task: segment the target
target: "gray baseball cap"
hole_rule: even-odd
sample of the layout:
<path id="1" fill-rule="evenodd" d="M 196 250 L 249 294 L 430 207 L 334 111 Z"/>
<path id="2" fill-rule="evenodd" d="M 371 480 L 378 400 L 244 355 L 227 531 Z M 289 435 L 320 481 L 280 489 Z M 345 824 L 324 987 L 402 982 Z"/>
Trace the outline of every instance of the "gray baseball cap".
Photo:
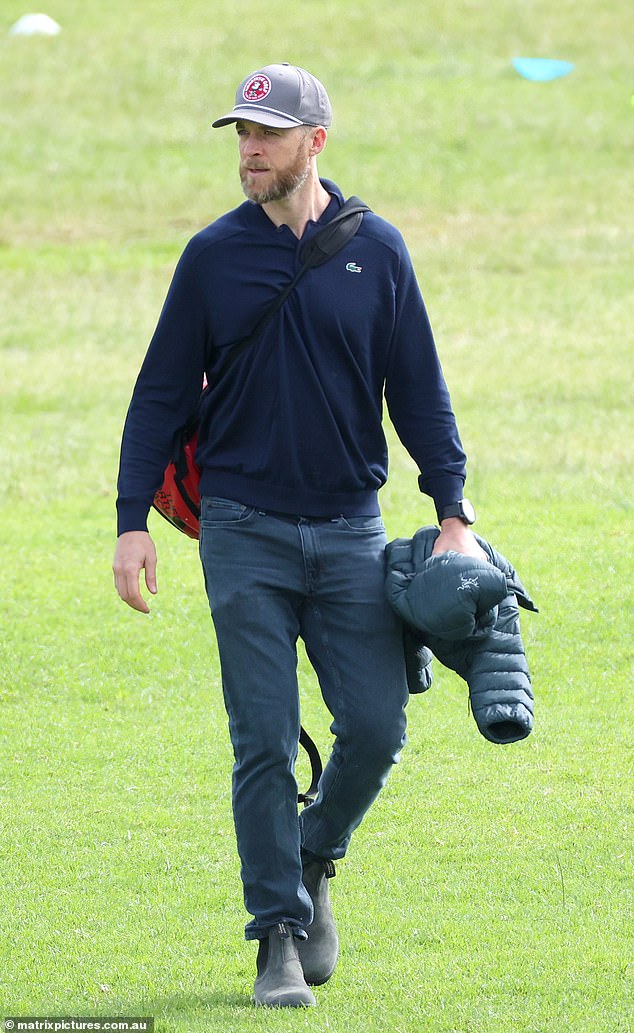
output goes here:
<path id="1" fill-rule="evenodd" d="M 232 111 L 212 123 L 214 129 L 241 120 L 247 120 L 275 128 L 290 128 L 304 124 L 328 127 L 332 121 L 332 111 L 326 90 L 321 82 L 304 69 L 285 63 L 268 65 L 246 77 L 236 91 L 235 105 Z"/>

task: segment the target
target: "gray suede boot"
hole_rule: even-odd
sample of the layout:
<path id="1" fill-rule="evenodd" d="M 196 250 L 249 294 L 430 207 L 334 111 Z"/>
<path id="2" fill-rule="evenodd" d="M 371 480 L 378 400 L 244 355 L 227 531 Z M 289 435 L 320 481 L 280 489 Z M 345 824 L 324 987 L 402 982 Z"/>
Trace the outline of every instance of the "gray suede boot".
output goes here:
<path id="1" fill-rule="evenodd" d="M 303 883 L 311 898 L 314 909 L 314 918 L 307 930 L 308 940 L 298 941 L 298 951 L 306 982 L 312 985 L 321 985 L 331 977 L 337 964 L 339 948 L 339 941 L 331 906 L 328 882 L 335 874 L 335 866 L 331 860 L 306 860 L 303 867 Z"/>
<path id="2" fill-rule="evenodd" d="M 300 941 L 293 935 L 291 929 L 284 923 L 280 923 L 271 930 L 269 936 L 260 940 L 257 958 L 257 975 L 254 987 L 254 1001 L 256 1006 L 279 1007 L 307 1007 L 316 1005 L 316 1000 L 304 977 L 298 955 L 297 945 Z"/>

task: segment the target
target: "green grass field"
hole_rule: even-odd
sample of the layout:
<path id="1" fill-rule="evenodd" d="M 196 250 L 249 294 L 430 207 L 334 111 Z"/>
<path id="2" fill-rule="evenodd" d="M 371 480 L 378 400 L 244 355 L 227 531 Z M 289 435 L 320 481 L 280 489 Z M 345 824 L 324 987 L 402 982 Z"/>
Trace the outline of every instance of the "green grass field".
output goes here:
<path id="1" fill-rule="evenodd" d="M 45 10 L 63 25 L 58 38 L 13 39 L 7 31 L 25 8 L 6 0 L 1 5 L 0 444 L 3 478 L 0 506 L 0 1015 L 152 1015 L 165 1033 L 312 1030 L 322 1033 L 630 1033 L 634 1024 L 632 906 L 632 303 L 633 297 L 631 5 L 625 1 L 456 3 L 286 2 L 60 1 Z M 401 227 L 416 262 L 470 461 L 468 489 L 479 510 L 478 530 L 511 559 L 542 612 L 521 618 L 537 697 L 535 731 L 523 744 L 496 748 L 480 737 L 469 713 L 464 684 L 437 664 L 432 692 L 411 700 L 409 746 L 339 869 L 333 892 L 342 939 L 341 964 L 311 1013 L 261 1012 L 250 1007 L 255 951 L 241 939 L 244 919 L 229 800 L 231 761 L 215 645 L 194 544 L 155 518 L 160 590 L 149 619 L 133 613 L 114 594 L 111 569 L 118 446 L 130 393 L 180 250 L 195 231 L 240 201 L 234 133 L 209 130 L 244 73 L 274 59 L 305 65 L 327 82 L 336 118 L 319 170 Z M 406 536 L 433 520 L 432 502 L 418 494 L 413 464 L 393 440 L 391 479 L 382 496 L 389 536 Z M 573 74 L 549 84 L 525 82 L 510 67 L 517 55 L 563 58 L 575 62 Z M 305 660 L 301 661 L 304 722 L 328 752 L 328 721 Z"/>

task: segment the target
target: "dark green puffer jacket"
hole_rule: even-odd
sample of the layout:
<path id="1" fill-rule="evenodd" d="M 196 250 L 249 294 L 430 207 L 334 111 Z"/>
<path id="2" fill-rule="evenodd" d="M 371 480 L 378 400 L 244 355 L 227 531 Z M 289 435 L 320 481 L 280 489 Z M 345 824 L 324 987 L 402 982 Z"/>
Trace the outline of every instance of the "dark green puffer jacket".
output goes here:
<path id="1" fill-rule="evenodd" d="M 471 708 L 478 728 L 485 738 L 494 743 L 511 743 L 525 738 L 533 729 L 534 699 L 526 656 L 520 633 L 518 603 L 527 609 L 538 612 L 511 564 L 484 539 L 475 535 L 489 559 L 482 560 L 452 552 L 432 556 L 433 545 L 440 531 L 435 526 L 418 530 L 412 539 L 397 539 L 387 545 L 387 592 L 392 605 L 404 623 L 410 691 L 423 691 L 431 685 L 429 649 L 444 666 L 457 672 L 468 684 Z"/>

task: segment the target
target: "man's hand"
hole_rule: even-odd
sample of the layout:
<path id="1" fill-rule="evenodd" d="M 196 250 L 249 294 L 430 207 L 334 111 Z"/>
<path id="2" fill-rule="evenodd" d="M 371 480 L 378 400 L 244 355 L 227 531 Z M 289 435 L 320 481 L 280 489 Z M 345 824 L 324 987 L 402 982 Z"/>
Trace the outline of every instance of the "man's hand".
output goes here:
<path id="1" fill-rule="evenodd" d="M 481 559 L 488 560 L 487 556 L 466 524 L 459 517 L 450 517 L 442 521 L 441 531 L 434 544 L 432 555 L 437 555 L 448 551 L 452 551 L 462 554 L 477 557 Z"/>
<path id="2" fill-rule="evenodd" d="M 155 546 L 148 532 L 142 531 L 129 531 L 119 536 L 116 546 L 113 566 L 115 585 L 121 599 L 134 609 L 143 613 L 150 613 L 150 608 L 140 592 L 140 571 L 145 569 L 145 583 L 149 591 L 154 595 L 158 591 L 156 577 L 157 556 Z"/>

